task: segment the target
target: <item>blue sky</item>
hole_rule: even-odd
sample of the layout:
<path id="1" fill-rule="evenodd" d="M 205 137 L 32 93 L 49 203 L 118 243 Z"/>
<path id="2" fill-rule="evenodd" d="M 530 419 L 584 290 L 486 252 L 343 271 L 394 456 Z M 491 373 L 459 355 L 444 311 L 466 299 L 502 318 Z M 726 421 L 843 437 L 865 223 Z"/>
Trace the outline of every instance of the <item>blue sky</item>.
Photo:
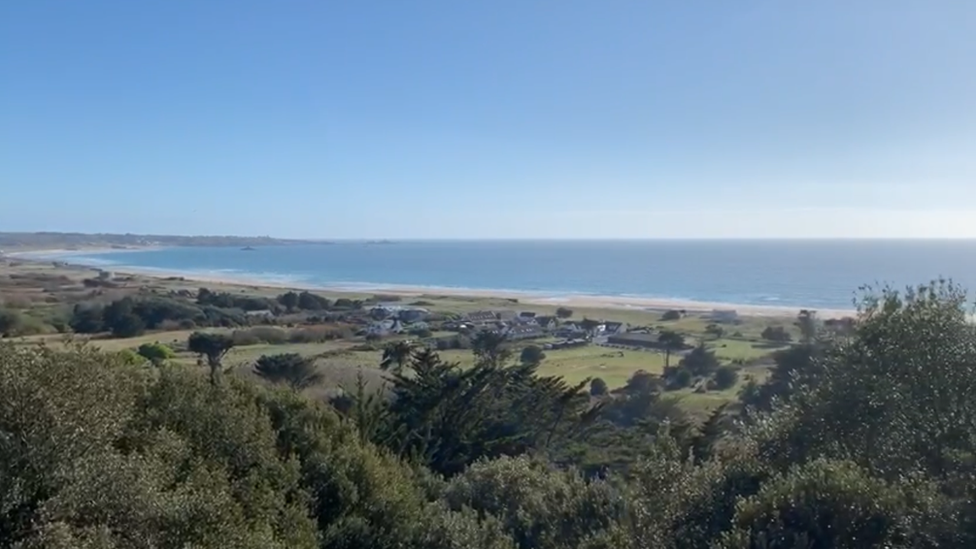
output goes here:
<path id="1" fill-rule="evenodd" d="M 199 234 L 267 234 L 286 237 L 362 238 L 933 237 L 976 237 L 976 3 L 970 1 L 666 2 L 555 0 L 321 2 L 307 1 L 206 0 L 157 2 L 33 0 L 0 4 L 0 229 Z"/>

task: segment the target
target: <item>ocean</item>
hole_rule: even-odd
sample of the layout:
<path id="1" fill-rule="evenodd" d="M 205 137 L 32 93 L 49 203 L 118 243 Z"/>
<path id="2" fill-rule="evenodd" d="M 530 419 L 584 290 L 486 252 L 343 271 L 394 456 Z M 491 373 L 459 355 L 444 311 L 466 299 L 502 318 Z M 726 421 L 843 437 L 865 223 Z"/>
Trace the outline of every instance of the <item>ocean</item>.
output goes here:
<path id="1" fill-rule="evenodd" d="M 233 248 L 171 248 L 100 253 L 72 253 L 71 262 L 121 270 L 125 268 L 213 276 L 338 289 L 369 289 L 411 287 L 514 291 L 555 298 L 578 295 L 632 297 L 767 306 L 849 309 L 861 286 L 887 284 L 900 288 L 943 277 L 952 279 L 968 289 L 976 290 L 976 241 L 865 240 L 835 241 L 410 241 L 387 243 L 344 242 L 259 248 L 249 251 Z"/>

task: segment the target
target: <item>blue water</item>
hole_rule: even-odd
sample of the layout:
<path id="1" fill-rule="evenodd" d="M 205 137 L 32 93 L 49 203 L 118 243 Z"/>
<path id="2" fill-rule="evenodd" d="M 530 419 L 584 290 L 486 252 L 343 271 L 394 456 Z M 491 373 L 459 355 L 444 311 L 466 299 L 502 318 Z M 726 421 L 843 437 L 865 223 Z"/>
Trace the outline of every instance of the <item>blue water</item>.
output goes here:
<path id="1" fill-rule="evenodd" d="M 511 290 L 556 297 L 576 294 L 660 298 L 773 306 L 849 308 L 859 286 L 886 282 L 899 288 L 945 276 L 976 292 L 976 241 L 438 241 L 386 244 L 344 243 L 257 248 L 254 252 L 231 248 L 182 248 L 73 255 L 70 261 L 84 264 L 227 276 L 336 288 L 370 288 L 404 286 Z"/>

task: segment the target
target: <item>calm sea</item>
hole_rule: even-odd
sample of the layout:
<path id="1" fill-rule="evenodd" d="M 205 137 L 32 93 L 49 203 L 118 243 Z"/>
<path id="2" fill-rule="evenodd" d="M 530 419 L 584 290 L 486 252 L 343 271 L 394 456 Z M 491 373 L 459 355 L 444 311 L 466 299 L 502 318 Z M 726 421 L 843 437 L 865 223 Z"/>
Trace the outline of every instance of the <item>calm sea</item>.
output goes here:
<path id="1" fill-rule="evenodd" d="M 860 285 L 886 283 L 899 287 L 945 276 L 976 292 L 976 241 L 425 241 L 376 244 L 345 242 L 331 244 L 264 247 L 249 252 L 236 248 L 183 248 L 74 255 L 70 259 L 75 263 L 246 278 L 326 287 L 357 288 L 413 286 L 524 291 L 556 298 L 575 294 L 661 298 L 773 306 L 802 306 L 826 308 L 849 308 Z"/>

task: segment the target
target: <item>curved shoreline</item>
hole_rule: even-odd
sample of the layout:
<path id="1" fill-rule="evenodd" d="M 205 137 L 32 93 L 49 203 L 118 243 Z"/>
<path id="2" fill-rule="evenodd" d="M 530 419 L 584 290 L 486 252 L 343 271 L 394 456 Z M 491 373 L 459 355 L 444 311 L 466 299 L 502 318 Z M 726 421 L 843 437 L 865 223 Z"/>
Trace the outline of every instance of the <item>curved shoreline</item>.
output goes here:
<path id="1" fill-rule="evenodd" d="M 659 312 L 673 309 L 704 313 L 720 310 L 733 311 L 744 316 L 793 317 L 802 309 L 816 310 L 822 318 L 836 318 L 855 315 L 854 309 L 825 308 L 778 305 L 762 305 L 669 298 L 566 293 L 496 289 L 463 288 L 373 283 L 352 283 L 318 284 L 280 277 L 276 281 L 274 276 L 262 276 L 258 273 L 212 273 L 190 270 L 146 268 L 123 265 L 102 265 L 72 261 L 73 257 L 96 253 L 120 253 L 158 249 L 160 247 L 139 247 L 122 249 L 41 250 L 9 253 L 7 257 L 22 259 L 28 261 L 60 261 L 70 265 L 95 269 L 103 268 L 122 274 L 162 278 L 180 277 L 186 280 L 209 283 L 285 289 L 317 290 L 326 292 L 351 294 L 374 293 L 410 297 L 433 295 L 460 298 L 479 298 L 517 299 L 519 303 L 546 306 L 564 306 L 572 308 L 642 310 L 650 312 Z"/>

